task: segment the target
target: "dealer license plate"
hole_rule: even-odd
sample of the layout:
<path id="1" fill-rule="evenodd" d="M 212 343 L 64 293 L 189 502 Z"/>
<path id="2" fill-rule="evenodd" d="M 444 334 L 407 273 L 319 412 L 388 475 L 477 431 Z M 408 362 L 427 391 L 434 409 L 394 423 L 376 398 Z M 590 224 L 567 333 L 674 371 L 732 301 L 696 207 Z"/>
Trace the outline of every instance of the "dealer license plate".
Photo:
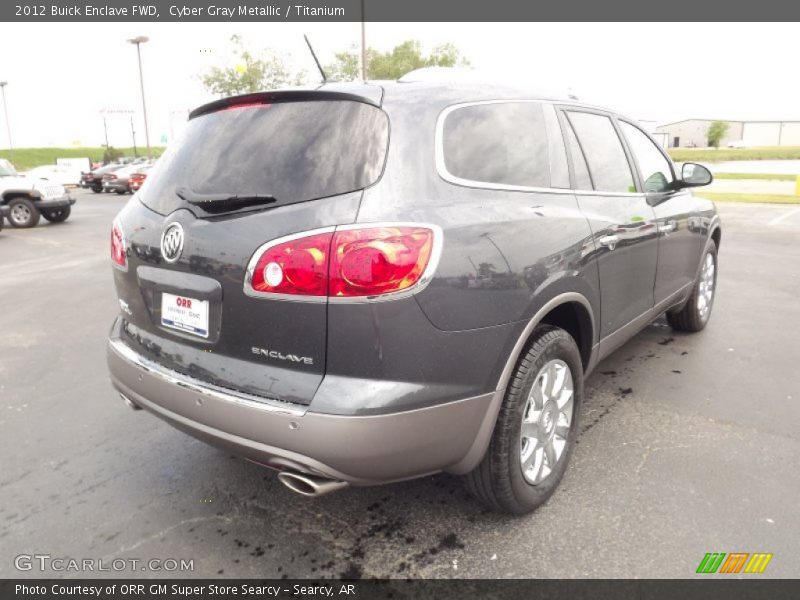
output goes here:
<path id="1" fill-rule="evenodd" d="M 163 293 L 161 304 L 161 322 L 163 326 L 189 333 L 205 338 L 209 336 L 209 301 Z"/>

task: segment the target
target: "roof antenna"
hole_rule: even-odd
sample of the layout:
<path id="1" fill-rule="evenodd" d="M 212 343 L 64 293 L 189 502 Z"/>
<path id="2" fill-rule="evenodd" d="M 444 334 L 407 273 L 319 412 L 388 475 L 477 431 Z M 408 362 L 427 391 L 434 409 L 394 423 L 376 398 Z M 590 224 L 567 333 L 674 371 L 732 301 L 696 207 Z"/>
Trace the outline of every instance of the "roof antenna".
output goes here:
<path id="1" fill-rule="evenodd" d="M 319 71 L 323 79 L 323 83 L 327 83 L 327 76 L 319 61 L 309 40 L 307 36 L 304 33 L 304 38 Z"/>

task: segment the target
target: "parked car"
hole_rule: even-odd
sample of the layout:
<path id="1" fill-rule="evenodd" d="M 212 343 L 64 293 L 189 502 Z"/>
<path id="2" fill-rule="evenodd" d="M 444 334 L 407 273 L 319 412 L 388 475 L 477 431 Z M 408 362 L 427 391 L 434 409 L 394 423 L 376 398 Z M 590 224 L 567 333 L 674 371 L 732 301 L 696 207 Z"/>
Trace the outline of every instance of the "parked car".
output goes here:
<path id="1" fill-rule="evenodd" d="M 128 165 L 110 172 L 105 173 L 102 177 L 103 192 L 114 192 L 118 194 L 130 193 L 129 182 L 130 176 L 141 168 L 141 165 L 137 163 Z"/>
<path id="2" fill-rule="evenodd" d="M 130 175 L 128 180 L 129 190 L 134 193 L 138 191 L 143 185 L 148 173 L 152 169 L 152 165 L 145 165 Z"/>
<path id="3" fill-rule="evenodd" d="M 34 227 L 39 222 L 41 215 L 50 222 L 57 223 L 63 222 L 70 216 L 71 208 L 76 200 L 68 195 L 63 185 L 40 179 L 19 175 L 11 163 L 4 159 L 0 159 L 0 204 L 7 207 L 7 218 L 13 227 L 24 228 Z"/>
<path id="4" fill-rule="evenodd" d="M 56 165 L 45 165 L 32 168 L 28 171 L 21 173 L 22 176 L 30 178 L 47 180 L 64 186 L 73 185 L 78 185 L 79 179 L 75 174 L 75 170 L 67 167 Z"/>
<path id="5" fill-rule="evenodd" d="M 713 203 L 691 194 L 691 188 L 712 181 L 706 167 L 687 163 L 679 173 L 661 147 L 635 122 L 610 110 L 505 87 L 408 81 L 401 83 L 323 85 L 319 90 L 260 93 L 219 100 L 193 110 L 183 139 L 155 166 L 150 183 L 116 217 L 111 232 L 111 262 L 120 308 L 110 333 L 107 358 L 113 384 L 130 407 L 146 409 L 189 434 L 280 471 L 278 479 L 295 492 L 312 497 L 350 485 L 364 486 L 408 479 L 442 471 L 463 475 L 471 492 L 491 509 L 524 514 L 546 501 L 561 480 L 576 439 L 585 377 L 604 358 L 662 313 L 678 331 L 700 331 L 707 324 L 713 306 L 721 228 Z M 691 217 L 706 218 L 702 229 L 687 228 Z"/>
<path id="6" fill-rule="evenodd" d="M 91 189 L 94 193 L 99 193 L 103 191 L 103 184 L 102 179 L 105 174 L 114 172 L 125 167 L 125 165 L 120 163 L 111 163 L 89 172 L 81 172 L 80 188 Z"/>

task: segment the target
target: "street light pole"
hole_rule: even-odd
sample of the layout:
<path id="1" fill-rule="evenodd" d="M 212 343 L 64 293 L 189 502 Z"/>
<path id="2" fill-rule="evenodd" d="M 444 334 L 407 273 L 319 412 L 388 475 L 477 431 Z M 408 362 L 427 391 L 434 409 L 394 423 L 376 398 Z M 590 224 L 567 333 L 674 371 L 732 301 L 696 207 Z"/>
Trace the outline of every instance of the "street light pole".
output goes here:
<path id="1" fill-rule="evenodd" d="M 361 74 L 363 82 L 367 80 L 367 61 L 365 25 L 365 0 L 361 0 Z"/>
<path id="2" fill-rule="evenodd" d="M 146 144 L 147 148 L 147 154 L 148 158 L 151 158 L 151 150 L 149 138 L 149 129 L 148 125 L 143 78 L 142 66 L 140 48 L 141 44 L 146 42 L 150 39 L 145 36 L 138 36 L 138 37 L 126 40 L 129 42 L 136 45 L 139 70 L 141 95 L 144 120 Z"/>
<path id="3" fill-rule="evenodd" d="M 8 82 L 2 81 L 0 84 L 0 90 L 2 90 L 3 105 L 7 131 L 9 146 L 9 157 L 13 163 L 13 147 L 11 135 L 10 124 L 8 117 L 7 105 L 6 101 L 5 88 Z"/>

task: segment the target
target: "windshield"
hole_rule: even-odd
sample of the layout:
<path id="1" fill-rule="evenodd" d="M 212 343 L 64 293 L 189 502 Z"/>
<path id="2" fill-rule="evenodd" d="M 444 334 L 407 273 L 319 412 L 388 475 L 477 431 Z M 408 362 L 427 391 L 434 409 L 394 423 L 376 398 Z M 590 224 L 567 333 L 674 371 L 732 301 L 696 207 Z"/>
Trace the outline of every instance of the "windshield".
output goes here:
<path id="1" fill-rule="evenodd" d="M 9 161 L 5 159 L 0 159 L 0 176 L 17 176 L 17 171 Z"/>
<path id="2" fill-rule="evenodd" d="M 170 147 L 148 175 L 148 184 L 142 191 L 142 201 L 156 212 L 166 215 L 181 207 L 191 208 L 202 216 L 212 214 L 182 199 L 189 196 L 271 196 L 276 200 L 269 206 L 280 206 L 360 190 L 376 182 L 382 171 L 388 144 L 388 116 L 376 106 L 349 100 L 312 100 L 236 106 L 193 118 L 189 123 L 182 139 Z"/>

